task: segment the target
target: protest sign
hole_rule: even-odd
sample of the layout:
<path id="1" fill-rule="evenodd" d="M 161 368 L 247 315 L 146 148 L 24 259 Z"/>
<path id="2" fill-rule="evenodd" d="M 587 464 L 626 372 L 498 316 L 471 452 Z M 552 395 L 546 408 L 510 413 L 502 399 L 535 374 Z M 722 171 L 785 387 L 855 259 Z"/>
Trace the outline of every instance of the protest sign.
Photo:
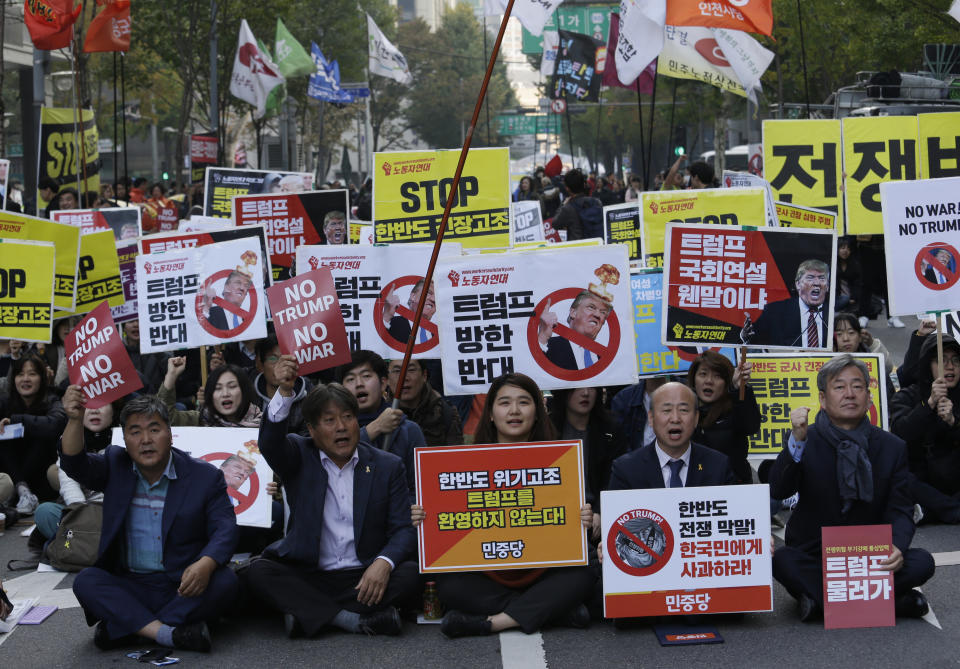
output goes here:
<path id="1" fill-rule="evenodd" d="M 960 225 L 958 225 L 960 176 L 909 182 L 888 182 L 881 184 L 889 305 L 890 315 L 905 315 L 919 312 L 948 311 L 960 306 L 960 288 L 957 284 L 960 273 Z"/>
<path id="2" fill-rule="evenodd" d="M 832 231 L 770 228 L 759 230 L 742 229 L 738 226 L 718 226 L 667 224 L 667 267 L 665 273 L 667 299 L 664 305 L 662 342 L 675 345 L 746 345 L 770 348 L 819 349 L 833 348 L 833 305 L 830 295 L 834 294 L 835 275 L 830 271 L 836 252 L 836 237 Z"/>
<path id="3" fill-rule="evenodd" d="M 54 299 L 55 271 L 55 247 L 52 242 L 0 239 L 0 338 L 44 343 L 52 341 L 52 303 Z"/>
<path id="4" fill-rule="evenodd" d="M 511 203 L 511 224 L 513 244 L 525 242 L 535 242 L 545 240 L 541 209 L 539 201 L 530 200 Z"/>
<path id="5" fill-rule="evenodd" d="M 605 44 L 588 35 L 566 30 L 557 30 L 559 41 L 552 76 L 546 90 L 552 99 L 562 99 L 568 102 L 598 102 L 602 81 L 603 64 L 597 62 L 598 53 L 604 59 L 606 55 Z"/>
<path id="6" fill-rule="evenodd" d="M 349 195 L 347 190 L 326 190 L 299 193 L 238 196 L 234 198 L 233 219 L 237 226 L 261 225 L 265 228 L 274 280 L 284 280 L 291 275 L 295 259 L 295 250 L 298 246 L 328 244 L 348 244 Z"/>
<path id="7" fill-rule="evenodd" d="M 324 267 L 331 271 L 351 351 L 364 349 L 373 351 L 388 359 L 397 358 L 404 353 L 412 328 L 412 322 L 422 288 L 423 275 L 433 250 L 430 245 L 412 245 L 343 247 L 331 246 L 302 246 L 297 249 L 297 275 Z M 440 358 L 435 298 L 430 289 L 412 355 L 417 358 Z M 446 254 L 460 255 L 460 244 L 448 244 L 444 242 L 441 249 L 441 257 Z"/>
<path id="8" fill-rule="evenodd" d="M 244 238 L 197 247 L 137 256 L 137 273 L 141 354 L 266 337 L 264 275 L 265 258 L 257 238 Z"/>
<path id="9" fill-rule="evenodd" d="M 266 290 L 281 352 L 294 355 L 297 359 L 301 376 L 349 362 L 351 358 L 344 322 L 330 269 L 322 267 L 276 284 Z"/>
<path id="10" fill-rule="evenodd" d="M 285 172 L 245 169 L 237 169 L 218 167 L 207 167 L 204 188 L 204 215 L 210 217 L 231 218 L 233 199 L 237 195 L 300 192 L 310 190 L 313 184 L 313 175 L 309 173 Z"/>
<path id="11" fill-rule="evenodd" d="M 627 203 L 603 207 L 604 227 L 604 240 L 606 244 L 621 243 L 628 247 L 628 255 L 631 267 L 644 264 L 643 233 L 639 210 L 639 202 Z"/>
<path id="12" fill-rule="evenodd" d="M 602 491 L 602 530 L 604 617 L 609 618 L 759 611 L 772 611 L 772 569 L 769 548 L 770 536 L 769 487 L 765 485 L 739 485 L 608 491 Z"/>
<path id="13" fill-rule="evenodd" d="M 140 254 L 150 254 L 183 249 L 196 248 L 221 242 L 242 239 L 256 239 L 261 249 L 261 257 L 268 258 L 268 245 L 265 228 L 261 225 L 254 225 L 239 227 L 228 226 L 221 229 L 209 229 L 205 231 L 188 233 L 180 231 L 150 235 L 142 237 L 138 240 Z M 269 264 L 263 264 L 264 285 L 272 285 L 272 274 L 269 270 Z"/>
<path id="14" fill-rule="evenodd" d="M 917 114 L 918 130 L 918 139 L 920 158 L 920 178 L 927 179 L 960 176 L 960 131 L 956 112 Z"/>
<path id="15" fill-rule="evenodd" d="M 191 183 L 196 184 L 204 182 L 206 168 L 217 165 L 218 155 L 218 138 L 216 132 L 194 134 L 190 135 L 190 161 Z"/>
<path id="16" fill-rule="evenodd" d="M 460 154 L 458 150 L 449 150 L 374 153 L 373 218 L 376 243 L 434 242 L 450 190 Z M 465 248 L 504 248 L 510 245 L 509 204 L 509 150 L 505 148 L 472 149 L 468 154 L 444 236 L 445 240 L 461 242 Z"/>
<path id="17" fill-rule="evenodd" d="M 658 270 L 649 270 L 644 272 L 631 274 L 631 288 L 634 310 L 635 347 L 639 368 L 639 377 L 647 377 L 660 376 L 666 374 L 684 374 L 698 355 L 710 347 L 692 346 L 677 347 L 661 345 L 662 290 L 663 272 Z M 734 348 L 709 348 L 729 358 L 731 363 L 736 365 L 736 353 Z"/>
<path id="18" fill-rule="evenodd" d="M 840 190 L 842 146 L 840 120 L 763 120 L 764 177 L 770 184 L 777 201 L 832 211 L 837 214 L 837 231 L 843 231 L 845 223 Z"/>
<path id="19" fill-rule="evenodd" d="M 777 201 L 775 207 L 778 218 L 779 227 L 788 228 L 808 228 L 834 230 L 837 216 L 834 212 Z"/>
<path id="20" fill-rule="evenodd" d="M 76 295 L 76 283 L 80 242 L 80 228 L 43 219 L 10 212 L 2 211 L 0 215 L 0 237 L 12 240 L 28 240 L 53 242 L 56 252 L 54 299 L 54 308 L 61 311 L 72 312 L 74 308 Z"/>
<path id="21" fill-rule="evenodd" d="M 138 308 L 137 300 L 136 261 L 138 250 L 137 244 L 132 239 L 125 242 L 117 242 L 117 253 L 121 280 L 123 288 L 124 304 L 110 309 L 111 315 L 115 323 L 120 324 L 137 318 Z"/>
<path id="22" fill-rule="evenodd" d="M 203 460 L 217 467 L 223 472 L 229 498 L 234 507 L 238 526 L 270 528 L 272 520 L 272 498 L 266 491 L 267 484 L 273 480 L 273 471 L 259 450 L 258 445 L 259 430 L 255 428 L 225 427 L 195 427 L 171 426 L 173 446 L 193 457 Z M 125 447 L 121 427 L 113 429 L 112 440 L 113 445 Z"/>
<path id="23" fill-rule="evenodd" d="M 544 389 L 629 384 L 636 383 L 636 358 L 633 342 L 632 314 L 627 249 L 622 245 L 592 247 L 550 248 L 530 251 L 474 255 L 457 258 L 441 258 L 436 267 L 437 320 L 440 328 L 445 393 L 456 395 L 483 392 L 494 378 L 504 373 L 518 371 L 529 375 Z"/>
<path id="24" fill-rule="evenodd" d="M 891 524 L 881 525 L 822 527 L 822 556 L 824 623 L 825 629 L 833 629 L 895 626 L 894 572 L 880 567 L 893 550 Z"/>
<path id="25" fill-rule="evenodd" d="M 143 234 L 151 234 L 159 232 L 169 232 L 179 230 L 180 205 L 174 200 L 162 196 L 158 199 L 152 197 L 142 204 L 142 217 L 141 221 Z"/>
<path id="26" fill-rule="evenodd" d="M 234 227 L 232 219 L 228 219 L 198 215 L 195 214 L 189 218 L 181 221 L 177 231 L 183 233 L 208 232 L 214 230 L 220 230 Z"/>
<path id="27" fill-rule="evenodd" d="M 349 239 L 351 244 L 355 244 L 372 245 L 374 235 L 372 223 L 368 222 L 351 220 L 349 224 Z"/>
<path id="28" fill-rule="evenodd" d="M 644 240 L 643 246 L 647 268 L 663 267 L 664 240 L 665 228 L 668 222 L 683 222 L 692 224 L 765 226 L 766 222 L 766 211 L 763 190 L 758 188 L 732 189 L 711 189 L 645 192 L 641 194 L 641 215 Z"/>
<path id="29" fill-rule="evenodd" d="M 586 565 L 588 560 L 586 534 L 580 520 L 580 510 L 585 500 L 582 444 L 577 440 L 547 442 L 418 448 L 414 450 L 418 502 L 427 511 L 427 518 L 418 528 L 419 563 L 421 573 Z"/>
<path id="30" fill-rule="evenodd" d="M 8 181 L 10 169 L 10 160 L 6 159 L 0 159 L 0 208 L 5 209 L 8 195 Z"/>
<path id="31" fill-rule="evenodd" d="M 753 364 L 749 384 L 761 413 L 761 429 L 749 437 L 749 455 L 771 459 L 776 457 L 788 442 L 791 430 L 790 412 L 799 407 L 809 407 L 808 424 L 813 425 L 820 406 L 816 379 L 820 368 L 839 353 L 816 354 L 807 352 L 797 356 L 786 354 L 750 353 L 748 361 Z M 870 378 L 869 384 L 870 404 L 866 415 L 871 424 L 888 431 L 887 388 L 885 361 L 880 353 L 854 353 L 853 356 L 867 365 Z"/>
<path id="32" fill-rule="evenodd" d="M 82 235 L 93 231 L 112 230 L 116 241 L 135 239 L 140 236 L 140 225 L 141 211 L 140 207 L 117 207 L 115 208 L 64 210 L 56 210 L 50 213 L 52 220 L 80 227 Z"/>
<path id="33" fill-rule="evenodd" d="M 879 187 L 882 182 L 897 180 L 912 180 L 918 178 L 917 120 L 912 116 L 878 116 L 861 118 L 849 117 L 842 119 L 842 129 L 844 160 L 844 188 L 846 227 L 846 234 L 882 234 L 883 228 Z"/>
<path id="34" fill-rule="evenodd" d="M 722 174 L 721 182 L 721 186 L 725 188 L 759 188 L 763 189 L 767 218 L 767 225 L 775 228 L 778 224 L 778 219 L 776 209 L 774 205 L 774 198 L 772 190 L 769 183 L 758 174 L 754 174 L 750 172 L 740 172 L 724 170 Z"/>
<path id="35" fill-rule="evenodd" d="M 46 177 L 54 180 L 62 188 L 75 188 L 81 195 L 89 191 L 100 192 L 100 161 L 98 145 L 98 133 L 93 109 L 81 109 L 78 122 L 77 110 L 70 108 L 52 108 L 42 107 L 40 115 L 38 174 L 38 182 Z M 37 195 L 37 212 L 42 211 L 50 204 L 42 198 L 38 188 Z M 80 131 L 80 142 L 77 136 L 78 126 Z"/>
<path id="36" fill-rule="evenodd" d="M 74 313 L 85 313 L 93 308 L 100 302 L 106 300 L 111 307 L 123 305 L 125 300 L 116 243 L 112 230 L 104 230 L 81 235 L 77 282 L 77 295 Z"/>
<path id="37" fill-rule="evenodd" d="M 71 384 L 80 386 L 85 396 L 85 408 L 90 409 L 100 408 L 143 387 L 142 382 L 123 343 L 118 329 L 111 318 L 109 304 L 104 301 L 79 322 L 69 333 L 64 343 L 69 378 Z"/>

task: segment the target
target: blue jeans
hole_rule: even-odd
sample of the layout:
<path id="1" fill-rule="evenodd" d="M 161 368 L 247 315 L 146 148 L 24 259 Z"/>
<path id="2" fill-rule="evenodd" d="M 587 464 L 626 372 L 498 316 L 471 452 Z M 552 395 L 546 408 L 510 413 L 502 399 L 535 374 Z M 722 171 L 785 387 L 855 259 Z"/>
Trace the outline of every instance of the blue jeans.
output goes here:
<path id="1" fill-rule="evenodd" d="M 65 506 L 61 504 L 53 502 L 44 502 L 38 506 L 34 513 L 34 519 L 37 529 L 44 538 L 48 541 L 54 537 L 60 523 Z"/>

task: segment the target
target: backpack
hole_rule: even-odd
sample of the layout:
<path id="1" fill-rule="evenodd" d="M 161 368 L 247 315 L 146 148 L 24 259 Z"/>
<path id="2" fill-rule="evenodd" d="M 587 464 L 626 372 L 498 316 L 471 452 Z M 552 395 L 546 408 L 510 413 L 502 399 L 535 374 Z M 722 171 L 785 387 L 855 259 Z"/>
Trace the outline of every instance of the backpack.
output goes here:
<path id="1" fill-rule="evenodd" d="M 604 238 L 603 205 L 599 199 L 589 196 L 573 198 L 569 204 L 577 214 L 580 220 L 583 233 L 583 238 Z"/>
<path id="2" fill-rule="evenodd" d="M 48 543 L 44 551 L 46 562 L 59 571 L 76 572 L 93 565 L 97 561 L 103 515 L 103 508 L 101 503 L 78 503 L 65 508 L 55 536 Z"/>

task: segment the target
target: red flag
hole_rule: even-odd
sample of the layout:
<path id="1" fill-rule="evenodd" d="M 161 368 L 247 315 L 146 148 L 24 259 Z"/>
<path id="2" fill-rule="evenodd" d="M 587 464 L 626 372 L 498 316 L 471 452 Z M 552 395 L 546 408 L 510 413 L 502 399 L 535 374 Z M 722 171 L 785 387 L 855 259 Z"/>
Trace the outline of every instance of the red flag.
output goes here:
<path id="1" fill-rule="evenodd" d="M 82 5 L 73 7 L 74 0 L 25 0 L 24 9 L 24 20 L 29 32 L 31 40 L 36 48 L 42 50 L 53 50 L 69 47 L 73 34 L 73 26 L 82 10 Z"/>
<path id="2" fill-rule="evenodd" d="M 656 75 L 657 59 L 653 60 L 629 86 L 620 82 L 617 69 L 615 55 L 619 37 L 619 30 L 620 20 L 619 13 L 610 13 L 609 33 L 606 62 L 601 85 L 609 87 L 613 86 L 631 89 L 635 91 L 639 89 L 639 93 L 651 94 L 653 89 L 653 82 Z"/>
<path id="3" fill-rule="evenodd" d="M 544 170 L 545 175 L 551 178 L 560 174 L 563 166 L 559 155 L 556 155 L 546 163 Z"/>
<path id="4" fill-rule="evenodd" d="M 102 9 L 91 22 L 88 29 L 83 49 L 85 53 L 128 51 L 130 46 L 131 25 L 130 10 L 130 0 L 98 0 L 98 4 L 104 5 Z"/>
<path id="5" fill-rule="evenodd" d="M 686 0 L 667 0 L 666 24 L 673 26 L 700 26 L 729 29 L 762 34 L 772 37 L 773 17 L 772 0 L 714 0 L 710 2 L 693 2 Z"/>

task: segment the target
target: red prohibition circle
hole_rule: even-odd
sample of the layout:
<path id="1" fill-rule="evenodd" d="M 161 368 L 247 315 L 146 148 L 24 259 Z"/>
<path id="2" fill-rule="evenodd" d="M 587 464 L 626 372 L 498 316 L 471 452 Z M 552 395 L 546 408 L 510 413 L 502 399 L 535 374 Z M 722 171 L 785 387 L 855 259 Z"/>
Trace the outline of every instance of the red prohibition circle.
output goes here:
<path id="1" fill-rule="evenodd" d="M 393 349 L 404 354 L 406 350 L 406 342 L 400 342 L 391 335 L 383 322 L 383 314 L 386 296 L 398 288 L 408 285 L 414 285 L 425 277 L 414 275 L 407 275 L 395 279 L 386 285 L 381 292 L 372 311 L 375 328 L 384 342 Z M 427 341 L 416 343 L 413 348 L 413 354 L 422 353 L 436 347 L 438 343 L 438 329 L 436 324 L 421 317 L 420 328 L 429 331 L 432 336 Z M 397 304 L 396 313 L 412 322 L 415 315 L 407 306 Z"/>
<path id="2" fill-rule="evenodd" d="M 923 286 L 932 290 L 942 291 L 955 286 L 960 276 L 960 253 L 952 246 L 943 242 L 934 242 L 922 248 L 915 259 L 915 273 Z M 947 280 L 942 284 L 931 282 L 923 275 L 923 259 L 931 266 L 942 273 Z M 937 250 L 944 250 L 950 253 L 954 259 L 955 269 L 951 270 L 941 265 L 934 255 Z"/>
<path id="3" fill-rule="evenodd" d="M 647 509 L 633 509 L 620 515 L 609 530 L 606 545 L 607 554 L 617 568 L 627 574 L 635 576 L 646 576 L 655 573 L 663 568 L 669 561 L 674 548 L 674 536 L 670 526 L 662 515 Z M 658 554 L 640 538 L 625 529 L 624 523 L 638 518 L 646 518 L 652 521 L 663 533 L 665 545 L 662 553 Z M 619 534 L 624 534 L 628 539 L 653 558 L 652 564 L 646 567 L 635 567 L 628 564 L 619 556 L 616 547 L 616 541 Z"/>
<path id="4" fill-rule="evenodd" d="M 596 354 L 598 358 L 595 363 L 584 369 L 570 370 L 560 367 L 548 359 L 545 352 L 539 347 L 538 330 L 540 318 L 548 302 L 554 304 L 567 300 L 572 300 L 584 290 L 575 286 L 556 290 L 542 298 L 535 308 L 533 316 L 529 319 L 527 333 L 528 346 L 535 360 L 543 370 L 552 376 L 565 381 L 582 381 L 593 377 L 604 371 L 612 362 L 616 356 L 620 342 L 620 325 L 615 311 L 611 310 L 605 322 L 609 329 L 609 340 L 607 346 L 601 346 L 604 354 Z"/>
<path id="5" fill-rule="evenodd" d="M 258 496 L 259 490 L 259 478 L 255 469 L 248 478 L 250 492 L 246 495 L 228 485 L 227 492 L 229 496 L 239 502 L 235 508 L 235 514 L 239 515 L 251 507 Z M 217 461 L 224 461 L 235 454 L 220 452 L 200 456 L 200 460 L 213 464 Z"/>
<path id="6" fill-rule="evenodd" d="M 213 336 L 224 339 L 230 338 L 239 335 L 252 324 L 257 313 L 258 301 L 257 292 L 252 287 L 246 292 L 250 299 L 250 308 L 245 310 L 225 301 L 220 297 L 214 297 L 213 301 L 214 305 L 219 306 L 226 312 L 239 316 L 241 321 L 238 326 L 225 330 L 213 326 L 203 314 L 202 308 L 203 298 L 208 288 L 218 280 L 227 278 L 234 270 L 225 269 L 215 272 L 206 279 L 197 293 L 195 304 L 195 309 L 198 322 L 203 329 Z"/>

